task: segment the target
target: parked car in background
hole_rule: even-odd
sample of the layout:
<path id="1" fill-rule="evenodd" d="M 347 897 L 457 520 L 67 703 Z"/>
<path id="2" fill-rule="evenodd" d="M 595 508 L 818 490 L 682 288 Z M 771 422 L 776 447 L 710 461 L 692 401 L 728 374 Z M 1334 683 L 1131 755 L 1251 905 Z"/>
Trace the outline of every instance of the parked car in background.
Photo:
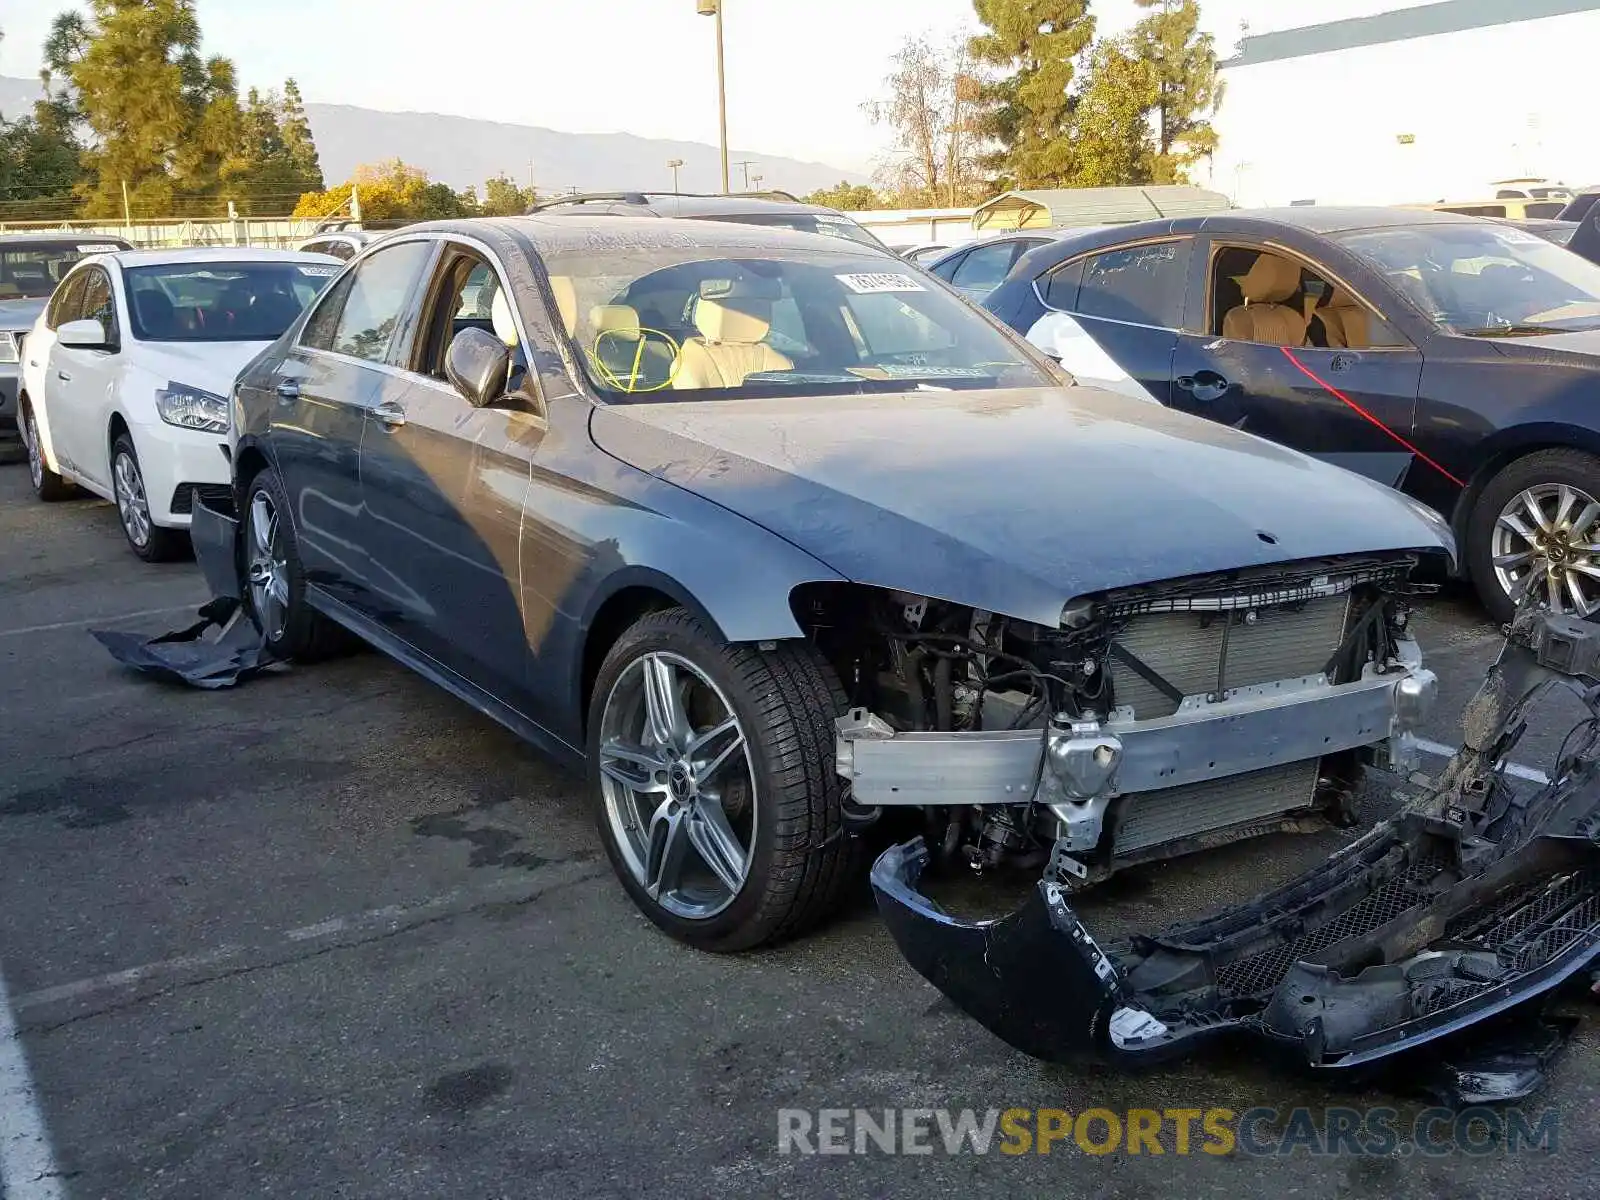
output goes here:
<path id="1" fill-rule="evenodd" d="M 83 234 L 62 235 L 0 234 L 0 456 L 8 456 L 20 448 L 19 401 L 22 388 L 21 357 L 24 341 L 57 284 L 74 263 L 87 256 L 130 248 L 122 239 Z"/>
<path id="2" fill-rule="evenodd" d="M 1053 233 L 1004 233 L 981 239 L 956 248 L 926 264 L 929 271 L 943 279 L 974 300 L 981 300 L 1003 281 L 1017 259 L 1030 250 L 1050 243 L 1054 238 Z"/>
<path id="3" fill-rule="evenodd" d="M 1502 196 L 1494 199 L 1446 202 L 1417 206 L 1424 210 L 1461 215 L 1519 220 L 1559 218 L 1569 203 L 1569 198 L 1564 196 L 1547 199 L 1533 199 Z"/>
<path id="4" fill-rule="evenodd" d="M 1414 728 L 1433 686 L 1405 629 L 1405 580 L 1420 558 L 1446 554 L 1451 536 L 1437 515 L 1383 487 L 1226 428 L 1075 387 L 1044 357 L 887 251 L 846 238 L 687 221 L 544 214 L 419 225 L 372 245 L 239 380 L 232 441 L 234 508 L 199 507 L 194 547 L 214 588 L 243 596 L 276 656 L 315 656 L 350 630 L 568 764 L 585 767 L 600 838 L 628 895 L 660 928 L 696 946 L 729 951 L 793 936 L 823 918 L 858 877 L 861 829 L 896 816 L 938 833 L 939 854 L 981 866 L 1066 867 L 1088 883 L 1124 866 L 1347 810 L 1367 749 Z"/>
<path id="5" fill-rule="evenodd" d="M 806 203 L 787 193 L 773 191 L 730 195 L 706 195 L 683 193 L 627 192 L 590 193 L 554 198 L 535 204 L 529 212 L 549 216 L 576 215 L 618 215 L 636 217 L 684 218 L 783 228 L 838 237 L 876 247 L 883 247 L 881 240 L 847 214 L 831 208 Z"/>
<path id="6" fill-rule="evenodd" d="M 1079 352 L 1093 355 L 1082 371 L 1091 379 L 1111 368 L 1163 404 L 1252 432 L 1395 485 L 1448 516 L 1463 545 L 1462 560 L 1489 611 L 1503 621 L 1526 590 L 1556 612 L 1600 613 L 1600 268 L 1525 230 L 1494 221 L 1413 210 L 1316 206 L 1152 222 L 1073 237 L 1027 255 L 985 305 L 1076 373 Z"/>
<path id="7" fill-rule="evenodd" d="M 298 252 L 329 255 L 342 261 L 346 261 L 358 254 L 364 247 L 383 235 L 382 231 L 350 229 L 321 233 L 309 239 L 297 247 Z"/>
<path id="8" fill-rule="evenodd" d="M 23 427 L 34 491 L 42 501 L 63 499 L 75 484 L 115 502 L 128 543 L 138 557 L 157 562 L 182 551 L 196 495 L 227 494 L 230 472 L 225 452 L 230 398 L 237 372 L 288 327 L 340 266 L 329 256 L 237 247 L 120 252 L 85 259 L 66 275 L 25 341 Z"/>
<path id="9" fill-rule="evenodd" d="M 1576 222 L 1553 218 L 1520 220 L 1502 219 L 1503 223 L 1525 230 L 1554 244 L 1568 247 L 1579 227 Z"/>
<path id="10" fill-rule="evenodd" d="M 950 248 L 946 243 L 926 243 L 891 247 L 893 251 L 901 257 L 920 266 L 927 267 L 949 252 Z"/>

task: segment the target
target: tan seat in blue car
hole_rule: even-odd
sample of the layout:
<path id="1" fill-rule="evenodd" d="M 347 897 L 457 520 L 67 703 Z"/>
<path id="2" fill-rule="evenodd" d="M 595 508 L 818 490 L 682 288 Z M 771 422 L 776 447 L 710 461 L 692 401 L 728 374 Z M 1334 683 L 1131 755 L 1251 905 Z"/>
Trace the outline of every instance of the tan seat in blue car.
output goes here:
<path id="1" fill-rule="evenodd" d="M 1269 253 L 1260 253 L 1245 276 L 1237 278 L 1245 302 L 1228 311 L 1222 323 L 1222 336 L 1226 339 L 1276 345 L 1301 346 L 1306 340 L 1307 316 L 1285 303 L 1301 289 L 1301 272 L 1299 266 L 1291 260 Z"/>
<path id="2" fill-rule="evenodd" d="M 701 336 L 684 340 L 672 373 L 673 389 L 731 388 L 741 385 L 749 375 L 762 372 L 793 370 L 792 361 L 763 341 L 771 329 L 772 301 L 743 297 L 725 302 L 702 298 L 695 304 L 694 323 Z"/>

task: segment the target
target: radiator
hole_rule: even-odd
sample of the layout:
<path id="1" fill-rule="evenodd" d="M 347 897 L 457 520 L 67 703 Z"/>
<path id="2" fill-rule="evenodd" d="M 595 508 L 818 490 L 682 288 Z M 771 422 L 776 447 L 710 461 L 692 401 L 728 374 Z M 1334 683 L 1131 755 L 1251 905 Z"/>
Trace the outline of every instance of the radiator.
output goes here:
<path id="1" fill-rule="evenodd" d="M 1307 808 L 1313 804 L 1321 759 L 1314 759 L 1279 767 L 1180 787 L 1126 796 L 1122 801 L 1114 842 L 1114 855 L 1125 855 L 1206 832 Z"/>
<path id="2" fill-rule="evenodd" d="M 1346 631 L 1349 594 L 1316 598 L 1301 605 L 1262 609 L 1251 612 L 1165 613 L 1135 616 L 1115 641 L 1186 696 L 1317 674 L 1337 649 Z M 1110 664 L 1117 707 L 1132 706 L 1137 719 L 1146 720 L 1173 714 L 1179 704 L 1113 655 Z"/>

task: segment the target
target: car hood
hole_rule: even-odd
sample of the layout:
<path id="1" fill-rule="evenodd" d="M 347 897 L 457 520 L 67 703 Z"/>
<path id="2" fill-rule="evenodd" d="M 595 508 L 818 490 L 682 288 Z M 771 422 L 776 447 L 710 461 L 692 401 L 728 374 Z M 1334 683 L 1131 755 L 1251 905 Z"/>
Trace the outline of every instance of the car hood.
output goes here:
<path id="1" fill-rule="evenodd" d="M 1485 339 L 1492 343 L 1495 349 L 1507 358 L 1518 359 L 1534 358 L 1547 361 L 1553 351 L 1558 355 L 1570 355 L 1580 359 L 1600 359 L 1600 329 L 1532 336 L 1504 337 Z M 1583 366 L 1595 366 L 1600 364 L 1589 362 Z"/>
<path id="2" fill-rule="evenodd" d="M 590 428 L 601 450 L 740 514 L 799 547 L 851 580 L 948 600 L 1055 627 L 1068 599 L 1107 589 L 1241 567 L 1370 551 L 1414 549 L 1454 551 L 1443 520 L 1387 488 L 1237 430 L 1097 389 L 1075 388 L 650 404 L 597 407 Z"/>
<path id="3" fill-rule="evenodd" d="M 141 370 L 158 377 L 160 381 L 183 384 L 223 396 L 230 395 L 235 379 L 250 362 L 273 343 L 269 341 L 225 342 L 140 342 L 134 361 Z"/>
<path id="4" fill-rule="evenodd" d="M 27 332 L 31 329 L 48 302 L 48 296 L 37 298 L 16 298 L 0 299 L 0 331 Z"/>

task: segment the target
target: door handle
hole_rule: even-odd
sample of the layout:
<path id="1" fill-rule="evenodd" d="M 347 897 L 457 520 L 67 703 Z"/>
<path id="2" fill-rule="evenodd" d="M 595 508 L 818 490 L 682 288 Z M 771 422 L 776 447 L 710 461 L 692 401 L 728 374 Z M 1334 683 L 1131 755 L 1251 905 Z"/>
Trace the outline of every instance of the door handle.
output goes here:
<path id="1" fill-rule="evenodd" d="M 63 371 L 58 370 L 57 375 L 59 381 L 70 382 L 73 376 Z"/>
<path id="2" fill-rule="evenodd" d="M 398 428 L 406 423 L 406 415 L 402 406 L 393 400 L 387 400 L 376 405 L 372 411 L 374 416 L 388 429 Z"/>
<path id="3" fill-rule="evenodd" d="M 300 389 L 298 383 L 291 379 L 285 379 L 278 382 L 275 388 L 276 394 L 285 401 L 297 400 L 300 396 Z"/>
<path id="4" fill-rule="evenodd" d="M 1227 379 L 1214 371 L 1202 370 L 1191 376 L 1181 376 L 1175 382 L 1180 389 L 1192 394 L 1196 400 L 1203 402 L 1211 402 L 1220 398 L 1230 390 L 1232 385 Z"/>

